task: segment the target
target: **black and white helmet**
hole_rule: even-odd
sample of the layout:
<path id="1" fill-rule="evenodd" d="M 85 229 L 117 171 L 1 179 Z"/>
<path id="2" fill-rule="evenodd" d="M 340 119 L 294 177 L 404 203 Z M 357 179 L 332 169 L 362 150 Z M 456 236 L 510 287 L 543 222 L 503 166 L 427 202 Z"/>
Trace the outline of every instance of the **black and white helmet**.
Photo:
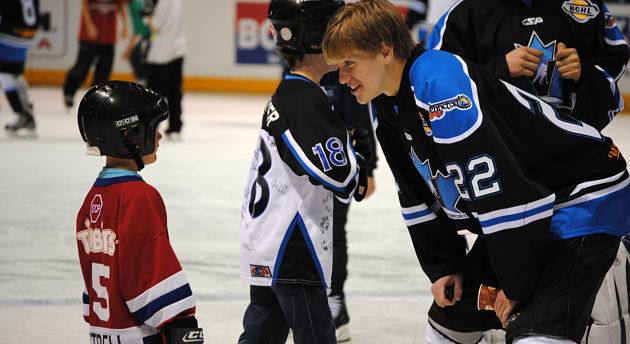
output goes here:
<path id="1" fill-rule="evenodd" d="M 135 159 L 141 169 L 141 157 L 153 153 L 155 148 L 156 130 L 159 123 L 168 118 L 169 112 L 165 99 L 159 94 L 133 82 L 121 81 L 110 81 L 104 84 L 92 87 L 83 97 L 78 109 L 78 125 L 82 137 L 88 146 L 88 154 L 97 156 L 104 155 L 120 158 Z"/>
<path id="2" fill-rule="evenodd" d="M 344 0 L 271 0 L 268 10 L 268 18 L 271 22 L 275 43 L 278 48 L 287 51 L 294 51 L 299 53 L 314 54 L 322 53 L 321 44 L 328 23 L 330 19 L 338 9 L 344 5 Z"/>

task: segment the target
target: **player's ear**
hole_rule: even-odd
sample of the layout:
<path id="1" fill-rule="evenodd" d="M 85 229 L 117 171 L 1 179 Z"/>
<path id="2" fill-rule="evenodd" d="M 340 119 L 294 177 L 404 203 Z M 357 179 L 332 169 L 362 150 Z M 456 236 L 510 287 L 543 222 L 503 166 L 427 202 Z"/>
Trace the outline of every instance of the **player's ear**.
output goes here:
<path id="1" fill-rule="evenodd" d="M 393 47 L 389 46 L 385 42 L 381 42 L 381 49 L 380 54 L 381 54 L 383 58 L 385 63 L 389 63 L 394 57 L 394 52 Z"/>

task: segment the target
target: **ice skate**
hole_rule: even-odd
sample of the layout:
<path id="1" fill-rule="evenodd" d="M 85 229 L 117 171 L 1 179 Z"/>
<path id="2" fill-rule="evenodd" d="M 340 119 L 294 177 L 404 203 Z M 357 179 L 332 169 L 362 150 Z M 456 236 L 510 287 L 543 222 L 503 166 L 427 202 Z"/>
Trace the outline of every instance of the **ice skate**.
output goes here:
<path id="1" fill-rule="evenodd" d="M 8 134 L 17 135 L 25 133 L 25 136 L 33 137 L 36 136 L 35 129 L 36 127 L 34 119 L 32 116 L 20 115 L 17 120 L 12 123 L 5 125 L 5 130 L 6 128 Z"/>
<path id="2" fill-rule="evenodd" d="M 351 339 L 349 329 L 349 316 L 346 308 L 345 299 L 339 295 L 332 295 L 328 297 L 329 309 L 330 307 L 331 311 L 335 325 L 336 331 L 336 338 L 339 343 L 348 341 Z"/>

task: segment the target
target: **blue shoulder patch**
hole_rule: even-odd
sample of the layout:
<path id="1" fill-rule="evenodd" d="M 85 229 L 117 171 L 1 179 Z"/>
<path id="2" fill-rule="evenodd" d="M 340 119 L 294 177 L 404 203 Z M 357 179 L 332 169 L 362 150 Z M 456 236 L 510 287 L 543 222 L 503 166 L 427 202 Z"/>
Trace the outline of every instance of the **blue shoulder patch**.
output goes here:
<path id="1" fill-rule="evenodd" d="M 463 140 L 475 131 L 480 125 L 483 117 L 480 109 L 476 84 L 469 76 L 467 67 L 463 60 L 457 56 L 444 51 L 428 50 L 415 61 L 410 70 L 409 76 L 416 104 L 420 108 L 428 111 L 435 142 L 446 144 L 457 142 Z"/>

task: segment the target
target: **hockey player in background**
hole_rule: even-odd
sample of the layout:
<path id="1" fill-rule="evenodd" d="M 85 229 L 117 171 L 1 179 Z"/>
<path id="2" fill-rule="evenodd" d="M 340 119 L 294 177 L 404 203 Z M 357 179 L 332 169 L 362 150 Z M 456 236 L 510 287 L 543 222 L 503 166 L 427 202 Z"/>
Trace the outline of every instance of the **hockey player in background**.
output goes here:
<path id="1" fill-rule="evenodd" d="M 284 78 L 267 104 L 262 117 L 262 124 L 247 182 L 241 216 L 241 279 L 250 285 L 250 303 L 245 312 L 243 322 L 244 330 L 239 339 L 239 343 L 284 343 L 292 328 L 294 343 L 336 343 L 335 328 L 327 300 L 326 290 L 331 284 L 333 245 L 333 197 L 349 203 L 350 197 L 361 201 L 367 189 L 367 163 L 370 159 L 371 152 L 367 130 L 356 131 L 350 136 L 340 116 L 333 111 L 331 103 L 319 83 L 324 74 L 337 68 L 325 62 L 321 49 L 321 40 L 328 20 L 345 2 L 338 0 L 271 0 L 268 13 L 277 50 L 291 70 Z"/>
<path id="2" fill-rule="evenodd" d="M 595 0 L 580 6 L 571 6 L 560 0 L 552 1 L 532 0 L 482 0 L 460 2 L 445 13 L 432 33 L 427 49 L 440 49 L 456 54 L 481 65 L 494 75 L 567 111 L 574 117 L 587 123 L 599 130 L 603 129 L 624 106 L 618 87 L 617 82 L 624 72 L 629 57 L 628 46 L 614 19 L 602 1 Z M 627 298 L 622 298 L 627 292 L 619 294 L 619 301 L 611 290 L 615 285 L 626 286 L 626 262 L 628 255 L 626 248 L 620 243 L 617 260 L 605 278 L 594 309 L 600 314 L 594 313 L 584 340 L 595 343 L 616 343 L 625 344 L 624 332 L 630 333 L 630 323 L 626 306 L 625 314 L 616 304 L 627 305 Z M 585 15 L 581 9 L 590 9 Z"/>
<path id="3" fill-rule="evenodd" d="M 83 295 L 83 316 L 90 326 L 90 343 L 163 343 L 168 344 L 203 343 L 203 332 L 197 325 L 195 316 L 196 302 L 190 286 L 169 241 L 165 206 L 159 192 L 144 181 L 138 173 L 144 166 L 156 162 L 157 150 L 162 134 L 157 131 L 158 124 L 168 117 L 168 107 L 163 97 L 135 83 L 119 81 L 112 81 L 102 85 L 93 87 L 83 97 L 78 110 L 78 120 L 80 132 L 88 147 L 88 155 L 106 155 L 106 163 L 84 201 L 77 216 L 76 235 L 80 263 L 86 289 Z"/>
<path id="4" fill-rule="evenodd" d="M 33 133 L 36 126 L 33 114 L 33 107 L 29 96 L 28 85 L 22 75 L 29 48 L 36 33 L 39 20 L 39 0 L 2 0 L 0 4 L 0 84 L 4 90 L 11 107 L 18 117 L 14 122 L 6 125 L 5 129 L 12 134 L 24 128 Z"/>
<path id="5" fill-rule="evenodd" d="M 589 320 L 596 293 L 617 252 L 620 237 L 630 232 L 630 182 L 625 161 L 615 145 L 595 128 L 560 111 L 533 95 L 497 79 L 481 68 L 447 52 L 423 49 L 415 46 L 401 15 L 391 3 L 383 0 L 370 0 L 347 5 L 332 18 L 322 45 L 327 59 L 340 67 L 340 81 L 353 87 L 353 93 L 362 104 L 372 101 L 378 122 L 377 137 L 397 182 L 402 211 L 422 267 L 433 283 L 432 290 L 435 300 L 430 310 L 426 338 L 429 343 L 452 342 L 477 343 L 486 329 L 505 327 L 508 343 L 567 343 L 580 341 Z M 501 288 L 493 311 L 476 309 L 477 292 L 481 283 Z M 464 241 L 456 232 L 465 228 L 480 235 L 467 255 Z"/>

